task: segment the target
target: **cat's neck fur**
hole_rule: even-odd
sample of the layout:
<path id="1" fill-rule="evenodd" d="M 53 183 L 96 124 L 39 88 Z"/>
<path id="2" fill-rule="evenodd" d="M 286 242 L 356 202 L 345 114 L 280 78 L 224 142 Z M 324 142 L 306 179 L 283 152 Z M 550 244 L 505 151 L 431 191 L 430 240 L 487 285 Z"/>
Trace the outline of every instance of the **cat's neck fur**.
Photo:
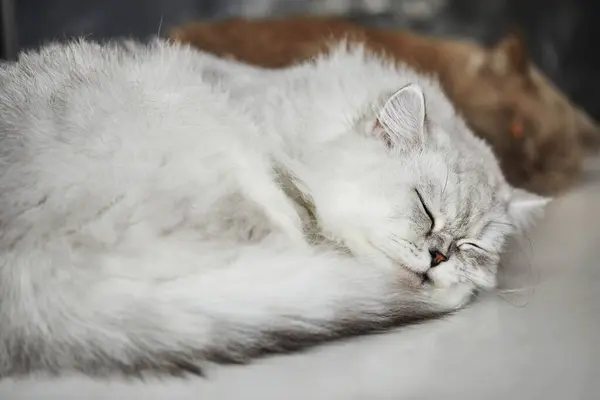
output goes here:
<path id="1" fill-rule="evenodd" d="M 474 150 L 460 145 L 462 136 L 476 139 L 464 128 L 464 135 L 432 132 L 441 124 L 453 131 L 464 126 L 435 82 L 408 69 L 366 60 L 361 52 L 333 52 L 311 63 L 273 74 L 161 42 L 150 45 L 102 45 L 81 41 L 47 46 L 0 70 L 0 143 L 0 218 L 2 222 L 0 265 L 0 378 L 34 372 L 77 371 L 97 375 L 117 372 L 139 375 L 146 371 L 200 374 L 205 361 L 242 362 L 267 352 L 292 350 L 349 333 L 360 333 L 444 314 L 465 306 L 476 287 L 493 288 L 500 248 L 508 231 L 490 230 L 492 256 L 458 254 L 443 267 L 431 268 L 431 250 L 457 239 L 452 231 L 434 233 L 435 222 L 416 189 L 418 185 L 433 203 L 439 197 L 440 220 L 451 219 L 465 232 L 478 228 L 468 215 L 479 217 L 477 210 L 497 209 L 487 219 L 521 223 L 532 196 L 514 202 L 515 192 L 504 182 L 495 160 L 483 145 Z M 289 169 L 302 180 L 312 200 L 322 235 L 343 245 L 347 252 L 307 246 L 294 205 L 280 188 L 269 159 L 284 152 L 276 147 L 288 141 L 303 157 L 286 156 L 296 163 Z M 392 91 L 376 118 L 386 127 L 387 143 L 381 141 L 382 130 L 370 130 L 361 148 L 347 151 L 365 136 L 362 131 L 344 135 L 346 129 L 355 129 L 356 110 L 383 92 Z M 431 137 L 447 137 L 448 146 L 436 146 Z M 431 285 L 420 277 L 432 269 Z M 426 109 L 431 121 L 425 130 Z"/>

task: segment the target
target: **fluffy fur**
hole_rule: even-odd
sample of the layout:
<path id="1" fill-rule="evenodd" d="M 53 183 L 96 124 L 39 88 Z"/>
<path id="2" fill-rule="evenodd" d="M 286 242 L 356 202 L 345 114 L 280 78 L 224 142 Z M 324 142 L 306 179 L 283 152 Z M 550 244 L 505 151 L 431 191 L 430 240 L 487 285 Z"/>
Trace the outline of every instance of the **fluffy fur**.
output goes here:
<path id="1" fill-rule="evenodd" d="M 471 134 L 434 81 L 365 53 L 364 49 L 341 47 L 328 55 L 287 70 L 266 71 L 226 61 L 160 40 L 154 44 L 100 45 L 83 41 L 49 46 L 2 67 L 0 77 L 0 376 L 46 371 L 76 370 L 91 374 L 200 371 L 201 364 L 207 360 L 241 362 L 260 353 L 289 350 L 334 337 L 365 332 L 446 313 L 465 306 L 476 289 L 494 287 L 497 262 L 506 237 L 519 229 L 545 204 L 545 200 L 508 186 L 488 146 Z"/>
<path id="2" fill-rule="evenodd" d="M 423 72 L 436 75 L 455 106 L 475 133 L 490 143 L 509 182 L 517 186 L 545 195 L 557 194 L 571 187 L 579 176 L 584 155 L 598 150 L 600 146 L 600 127 L 583 111 L 579 109 L 538 70 L 528 58 L 524 42 L 519 34 L 508 34 L 491 47 L 485 47 L 469 41 L 429 37 L 400 30 L 365 27 L 339 18 L 297 16 L 278 19 L 233 19 L 192 23 L 172 30 L 171 37 L 217 55 L 226 56 L 258 66 L 277 68 L 288 66 L 327 50 L 331 41 L 345 39 L 361 42 L 395 60 L 402 61 Z"/>

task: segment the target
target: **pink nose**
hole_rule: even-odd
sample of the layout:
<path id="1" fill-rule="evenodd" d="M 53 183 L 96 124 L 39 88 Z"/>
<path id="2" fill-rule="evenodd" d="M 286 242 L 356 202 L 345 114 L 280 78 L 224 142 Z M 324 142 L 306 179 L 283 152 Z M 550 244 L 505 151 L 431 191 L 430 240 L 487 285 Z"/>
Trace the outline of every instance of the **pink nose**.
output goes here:
<path id="1" fill-rule="evenodd" d="M 437 266 L 443 262 L 447 261 L 448 257 L 439 251 L 434 249 L 430 250 L 431 260 L 430 267 L 432 268 Z"/>

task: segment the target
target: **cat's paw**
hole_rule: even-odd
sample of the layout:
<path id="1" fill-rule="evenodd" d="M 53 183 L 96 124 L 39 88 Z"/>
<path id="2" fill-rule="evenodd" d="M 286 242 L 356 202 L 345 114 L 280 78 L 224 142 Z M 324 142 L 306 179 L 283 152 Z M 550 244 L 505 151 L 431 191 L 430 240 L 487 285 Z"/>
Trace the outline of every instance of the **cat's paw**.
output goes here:
<path id="1" fill-rule="evenodd" d="M 424 273 L 429 269 L 431 262 L 431 256 L 424 246 L 416 246 L 413 242 L 422 241 L 415 232 L 412 222 L 409 218 L 400 218 L 397 214 L 396 204 L 391 200 L 372 193 L 365 193 L 349 185 L 338 184 L 333 186 L 327 196 L 323 196 L 317 209 L 319 222 L 324 236 L 339 243 L 357 258 L 365 259 L 372 263 L 387 265 L 399 264 L 414 272 L 420 274 Z"/>
<path id="2" fill-rule="evenodd" d="M 393 264 L 400 265 L 413 273 L 422 274 L 429 270 L 431 262 L 431 256 L 426 249 L 417 247 L 403 238 L 411 235 L 410 228 L 405 221 L 396 220 L 389 218 L 379 222 L 375 221 L 359 226 L 349 223 L 339 229 L 338 238 L 349 251 L 356 257 L 367 259 L 378 264 Z"/>

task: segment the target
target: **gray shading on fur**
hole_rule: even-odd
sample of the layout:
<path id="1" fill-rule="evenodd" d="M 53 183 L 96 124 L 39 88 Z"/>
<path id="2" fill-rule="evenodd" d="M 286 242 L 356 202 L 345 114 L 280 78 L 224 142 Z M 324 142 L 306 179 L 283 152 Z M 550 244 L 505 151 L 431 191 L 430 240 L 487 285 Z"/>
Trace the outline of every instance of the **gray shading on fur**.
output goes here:
<path id="1" fill-rule="evenodd" d="M 77 371 L 93 375 L 202 372 L 204 362 L 243 362 L 265 353 L 291 351 L 332 338 L 365 333 L 446 314 L 465 306 L 477 290 L 493 289 L 498 261 L 506 238 L 526 227 L 548 201 L 508 186 L 489 148 L 469 131 L 434 81 L 400 65 L 393 65 L 358 48 L 340 46 L 327 55 L 287 70 L 267 71 L 224 60 L 167 42 L 104 44 L 80 41 L 46 46 L 39 51 L 26 53 L 0 72 L 0 377 L 42 372 Z M 446 261 L 433 263 L 432 249 L 446 254 Z"/>

